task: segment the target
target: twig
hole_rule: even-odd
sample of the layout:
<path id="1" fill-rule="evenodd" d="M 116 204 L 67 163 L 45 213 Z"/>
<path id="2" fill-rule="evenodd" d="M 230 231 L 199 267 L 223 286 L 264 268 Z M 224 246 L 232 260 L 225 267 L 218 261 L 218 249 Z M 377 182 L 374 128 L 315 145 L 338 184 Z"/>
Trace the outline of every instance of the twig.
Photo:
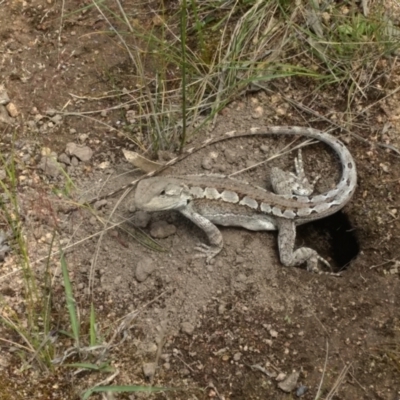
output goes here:
<path id="1" fill-rule="evenodd" d="M 374 143 L 351 131 L 345 127 L 337 123 L 322 115 L 316 111 L 286 96 L 280 91 L 281 96 L 289 103 L 294 106 L 325 121 L 326 122 L 344 131 L 352 136 L 358 140 L 370 145 L 372 144 L 380 147 L 389 149 L 396 153 L 400 156 L 400 151 L 394 146 L 378 142 Z M 272 91 L 260 84 L 255 83 L 253 84 L 263 90 L 268 91 Z M 386 96 L 392 95 L 400 89 L 400 86 L 398 88 Z M 366 107 L 363 111 L 367 110 L 371 106 Z M 381 99 L 374 103 L 373 105 L 377 103 L 383 99 Z"/>
<path id="2" fill-rule="evenodd" d="M 315 399 L 318 399 L 319 397 L 323 382 L 327 366 L 329 350 L 329 343 L 327 338 L 326 340 L 326 354 L 325 359 L 324 366 L 320 382 L 318 388 L 317 393 L 315 397 Z"/>

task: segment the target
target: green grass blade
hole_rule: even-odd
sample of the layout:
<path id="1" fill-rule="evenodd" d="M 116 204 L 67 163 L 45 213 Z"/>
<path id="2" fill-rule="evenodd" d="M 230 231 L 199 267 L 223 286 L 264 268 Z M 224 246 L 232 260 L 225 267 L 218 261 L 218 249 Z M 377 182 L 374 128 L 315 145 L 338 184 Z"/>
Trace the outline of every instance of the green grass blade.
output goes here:
<path id="1" fill-rule="evenodd" d="M 103 363 L 99 365 L 91 363 L 71 363 L 69 364 L 65 364 L 66 367 L 77 368 L 101 372 L 113 372 L 116 370 L 112 367 L 107 363 Z"/>
<path id="2" fill-rule="evenodd" d="M 71 282 L 70 280 L 66 262 L 62 252 L 60 260 L 61 262 L 61 267 L 63 275 L 64 285 L 65 287 L 66 303 L 70 318 L 71 327 L 76 346 L 79 347 L 79 324 L 77 312 L 76 303 L 73 294 Z"/>
<path id="3" fill-rule="evenodd" d="M 137 386 L 121 386 L 115 385 L 117 386 L 100 386 L 90 389 L 83 393 L 82 398 L 84 400 L 88 399 L 93 393 L 111 392 L 114 393 L 125 393 L 142 392 L 153 393 L 162 391 L 171 390 L 171 389 L 155 387 Z"/>
<path id="4" fill-rule="evenodd" d="M 90 318 L 90 346 L 94 346 L 97 344 L 96 325 L 95 313 L 93 303 L 91 303 Z"/>

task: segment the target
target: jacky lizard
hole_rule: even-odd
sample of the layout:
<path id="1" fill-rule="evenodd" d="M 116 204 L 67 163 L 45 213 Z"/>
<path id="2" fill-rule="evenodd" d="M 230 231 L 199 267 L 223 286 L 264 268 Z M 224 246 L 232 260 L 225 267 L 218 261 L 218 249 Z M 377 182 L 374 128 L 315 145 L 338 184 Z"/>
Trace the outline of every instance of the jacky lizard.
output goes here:
<path id="1" fill-rule="evenodd" d="M 210 245 L 200 244 L 196 249 L 209 261 L 223 249 L 223 238 L 216 225 L 242 227 L 253 231 L 278 230 L 278 242 L 281 263 L 286 266 L 295 266 L 306 263 L 308 272 L 324 273 L 318 269 L 318 260 L 329 266 L 328 262 L 318 255 L 316 251 L 305 246 L 294 250 L 296 231 L 296 226 L 331 215 L 345 206 L 351 198 L 356 188 L 357 176 L 355 163 L 350 153 L 343 143 L 331 135 L 311 128 L 283 126 L 265 128 L 263 131 L 231 136 L 238 137 L 260 135 L 299 135 L 316 139 L 329 145 L 339 156 L 342 168 L 342 176 L 335 188 L 324 193 L 313 195 L 314 183 L 310 184 L 304 174 L 301 153 L 295 160 L 296 174 L 286 172 L 276 168 L 271 169 L 271 181 L 274 192 L 224 176 L 214 175 L 159 176 L 140 180 L 136 189 L 134 202 L 138 210 L 151 211 L 177 210 L 203 230 L 207 235 Z"/>

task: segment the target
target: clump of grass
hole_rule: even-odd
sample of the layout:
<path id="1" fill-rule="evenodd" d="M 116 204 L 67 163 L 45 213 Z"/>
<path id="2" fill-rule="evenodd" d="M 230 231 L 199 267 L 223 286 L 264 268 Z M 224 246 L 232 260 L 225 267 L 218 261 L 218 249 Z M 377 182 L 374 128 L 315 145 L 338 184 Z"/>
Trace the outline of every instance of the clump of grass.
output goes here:
<path id="1" fill-rule="evenodd" d="M 141 137 L 150 142 L 153 150 L 169 148 L 178 144 L 181 149 L 187 140 L 186 129 L 192 135 L 206 124 L 212 124 L 218 112 L 230 102 L 244 94 L 250 88 L 257 89 L 268 88 L 272 81 L 284 78 L 301 77 L 316 83 L 316 90 L 327 85 L 333 85 L 343 93 L 348 108 L 358 99 L 365 98 L 367 89 L 379 81 L 378 64 L 381 59 L 399 48 L 399 42 L 388 25 L 381 8 L 378 4 L 368 14 L 354 4 L 348 5 L 336 2 L 318 4 L 313 0 L 301 2 L 282 0 L 269 1 L 255 0 L 239 0 L 226 2 L 187 0 L 174 7 L 163 1 L 145 17 L 153 22 L 144 26 L 119 3 L 115 10 L 103 3 L 94 3 L 128 53 L 131 63 L 129 78 L 130 85 L 137 88 L 135 95 L 131 97 L 130 106 L 136 110 L 137 122 L 126 128 L 136 142 Z M 110 76 L 116 75 L 110 70 Z"/>

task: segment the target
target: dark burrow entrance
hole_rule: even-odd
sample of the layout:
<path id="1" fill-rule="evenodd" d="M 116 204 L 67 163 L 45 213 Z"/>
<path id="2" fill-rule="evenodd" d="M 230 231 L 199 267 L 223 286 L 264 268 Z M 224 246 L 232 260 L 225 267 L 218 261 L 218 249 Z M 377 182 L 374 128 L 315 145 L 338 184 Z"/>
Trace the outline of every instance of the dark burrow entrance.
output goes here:
<path id="1" fill-rule="evenodd" d="M 327 255 L 333 260 L 332 264 L 333 272 L 339 272 L 347 269 L 351 261 L 356 258 L 360 250 L 359 244 L 355 230 L 346 214 L 342 210 L 330 216 L 302 226 L 298 227 L 298 237 L 302 238 L 305 244 L 318 251 L 320 255 L 324 257 Z"/>

